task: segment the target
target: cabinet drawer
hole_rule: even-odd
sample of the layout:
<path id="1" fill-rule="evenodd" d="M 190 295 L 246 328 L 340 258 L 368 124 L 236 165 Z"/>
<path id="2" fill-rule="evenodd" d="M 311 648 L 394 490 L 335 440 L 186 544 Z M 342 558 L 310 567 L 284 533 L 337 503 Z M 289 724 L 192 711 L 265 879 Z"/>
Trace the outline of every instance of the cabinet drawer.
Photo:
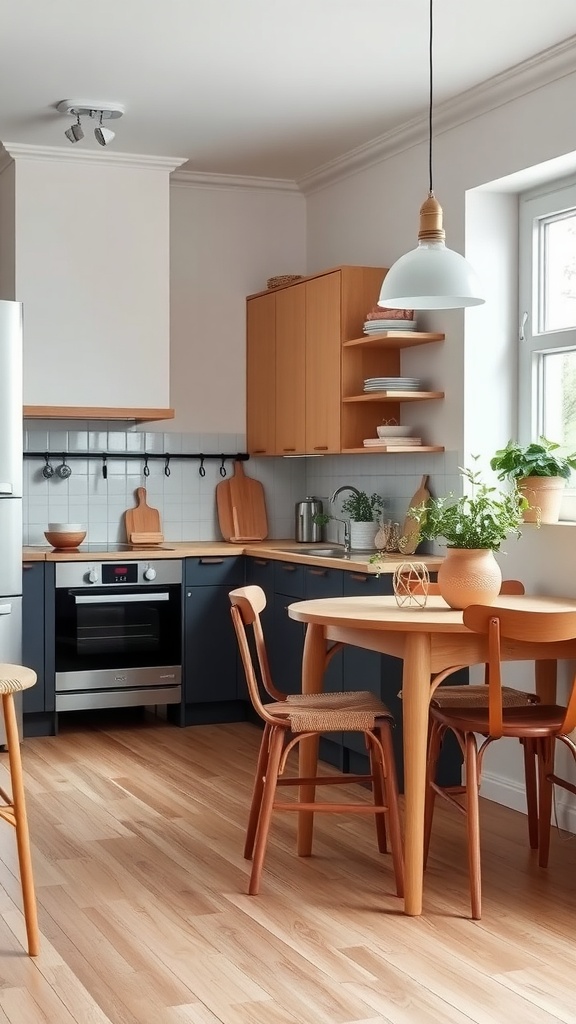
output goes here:
<path id="1" fill-rule="evenodd" d="M 306 599 L 317 599 L 333 597 L 339 597 L 343 595 L 343 578 L 344 574 L 342 570 L 323 567 L 310 566 L 306 566 L 304 571 L 305 591 L 304 590 Z"/>
<path id="2" fill-rule="evenodd" d="M 304 566 L 300 564 L 276 561 L 274 565 L 274 591 L 300 599 L 304 598 Z"/>
<path id="3" fill-rule="evenodd" d="M 185 585 L 190 586 L 198 586 L 218 584 L 225 585 L 231 588 L 244 585 L 244 560 L 242 556 L 203 556 L 195 558 L 186 558 L 185 563 Z"/>
<path id="4" fill-rule="evenodd" d="M 393 574 L 383 574 L 378 577 L 373 573 L 349 570 L 343 573 L 344 578 L 343 589 L 344 596 L 355 596 L 370 595 L 393 596 Z"/>
<path id="5" fill-rule="evenodd" d="M 246 558 L 246 585 L 257 585 L 261 587 L 267 595 L 272 594 L 274 587 L 274 567 L 275 561 L 270 558 L 254 556 Z"/>

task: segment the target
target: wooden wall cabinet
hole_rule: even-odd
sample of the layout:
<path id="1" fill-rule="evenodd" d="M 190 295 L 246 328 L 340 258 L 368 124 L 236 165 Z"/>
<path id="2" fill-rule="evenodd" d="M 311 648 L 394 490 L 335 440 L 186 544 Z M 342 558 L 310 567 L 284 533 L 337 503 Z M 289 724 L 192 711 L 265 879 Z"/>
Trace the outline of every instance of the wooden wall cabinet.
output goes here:
<path id="1" fill-rule="evenodd" d="M 386 268 L 342 266 L 302 280 L 286 287 L 247 297 L 247 449 L 253 455 L 275 455 L 338 453 L 342 451 L 343 393 L 343 342 L 360 336 L 366 314 L 377 299 Z"/>

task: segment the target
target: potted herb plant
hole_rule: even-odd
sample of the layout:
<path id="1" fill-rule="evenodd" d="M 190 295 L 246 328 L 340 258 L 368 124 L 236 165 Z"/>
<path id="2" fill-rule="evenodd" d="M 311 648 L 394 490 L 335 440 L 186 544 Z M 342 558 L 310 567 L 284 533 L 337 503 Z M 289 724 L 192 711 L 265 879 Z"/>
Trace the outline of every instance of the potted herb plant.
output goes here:
<path id="1" fill-rule="evenodd" d="M 452 608 L 463 608 L 472 603 L 489 603 L 498 595 L 502 579 L 501 570 L 493 555 L 509 534 L 520 536 L 524 510 L 528 505 L 527 500 L 515 489 L 505 493 L 482 482 L 479 471 L 472 469 L 461 469 L 461 473 L 468 486 L 468 492 L 459 497 L 452 494 L 438 498 L 431 498 L 410 510 L 409 515 L 418 522 L 418 541 L 443 538 L 447 545 L 447 555 L 438 572 L 438 582 L 441 594 Z"/>
<path id="2" fill-rule="evenodd" d="M 375 546 L 374 542 L 378 526 L 379 519 L 384 509 L 384 499 L 375 492 L 370 495 L 366 492 L 350 487 L 350 495 L 343 500 L 341 507 L 342 514 L 350 521 L 350 545 L 353 550 L 364 551 L 373 550 Z M 320 513 L 313 518 L 322 525 L 326 525 L 330 520 L 340 518 L 327 513 Z"/>
<path id="3" fill-rule="evenodd" d="M 553 523 L 558 521 L 562 496 L 566 481 L 570 478 L 571 470 L 576 468 L 576 453 L 564 456 L 559 453 L 560 445 L 541 436 L 538 441 L 524 446 L 510 439 L 505 448 L 497 450 L 490 463 L 492 469 L 496 471 L 499 480 L 510 479 L 527 500 L 527 507 L 524 513 L 524 522 Z"/>

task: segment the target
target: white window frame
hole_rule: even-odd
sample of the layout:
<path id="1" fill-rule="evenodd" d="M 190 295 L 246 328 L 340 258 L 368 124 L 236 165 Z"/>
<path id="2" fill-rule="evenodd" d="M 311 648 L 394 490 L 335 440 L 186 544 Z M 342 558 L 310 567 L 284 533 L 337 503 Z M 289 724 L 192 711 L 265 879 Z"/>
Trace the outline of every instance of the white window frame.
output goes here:
<path id="1" fill-rule="evenodd" d="M 576 328 L 550 331 L 541 330 L 537 318 L 540 305 L 538 290 L 544 284 L 538 273 L 542 256 L 540 249 L 539 220 L 567 210 L 576 209 L 576 175 L 568 178 L 549 183 L 519 195 L 519 313 L 520 319 L 518 367 L 519 371 L 519 441 L 525 444 L 535 440 L 544 432 L 543 425 L 542 375 L 543 363 L 542 356 L 551 352 L 576 349 Z M 574 477 L 570 486 L 576 487 Z"/>

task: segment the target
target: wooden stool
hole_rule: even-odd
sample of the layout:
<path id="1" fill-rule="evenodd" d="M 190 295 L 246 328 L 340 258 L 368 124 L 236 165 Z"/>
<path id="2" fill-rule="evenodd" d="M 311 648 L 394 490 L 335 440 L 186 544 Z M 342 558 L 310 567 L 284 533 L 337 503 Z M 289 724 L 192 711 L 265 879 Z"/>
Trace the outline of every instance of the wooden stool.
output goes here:
<path id="1" fill-rule="evenodd" d="M 39 935 L 36 903 L 24 790 L 18 729 L 13 695 L 34 685 L 38 679 L 36 673 L 29 668 L 19 665 L 0 663 L 0 692 L 1 696 L 12 790 L 12 799 L 0 786 L 0 797 L 4 802 L 0 807 L 0 817 L 16 829 L 17 846 L 25 922 L 28 942 L 28 952 L 30 956 L 37 956 L 39 952 Z"/>

